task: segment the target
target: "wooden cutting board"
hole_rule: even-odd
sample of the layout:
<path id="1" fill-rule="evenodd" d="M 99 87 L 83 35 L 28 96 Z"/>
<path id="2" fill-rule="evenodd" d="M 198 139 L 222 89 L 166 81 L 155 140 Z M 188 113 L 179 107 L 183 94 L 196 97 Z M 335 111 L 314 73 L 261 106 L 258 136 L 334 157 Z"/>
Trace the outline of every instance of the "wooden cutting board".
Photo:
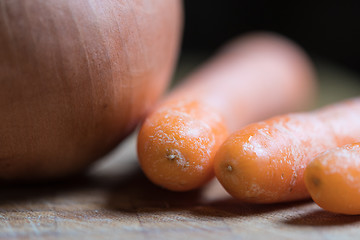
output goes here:
<path id="1" fill-rule="evenodd" d="M 135 148 L 135 138 L 133 137 L 94 166 L 90 172 L 79 177 L 59 182 L 50 182 L 34 185 L 0 185 L 0 239 L 52 239 L 56 238 L 71 239 L 183 239 L 187 237 L 194 239 L 354 239 L 360 236 L 360 216 L 346 216 L 329 213 L 322 210 L 310 200 L 285 204 L 263 205 L 243 204 L 231 198 L 215 180 L 201 190 L 182 193 L 170 192 L 157 187 L 150 183 L 141 172 L 136 159 Z M 321 81 L 318 106 L 354 95 L 359 95 L 360 82 L 355 81 L 357 76 L 328 64 L 319 64 L 319 73 Z M 183 64 L 183 68 L 192 62 L 188 59 Z"/>

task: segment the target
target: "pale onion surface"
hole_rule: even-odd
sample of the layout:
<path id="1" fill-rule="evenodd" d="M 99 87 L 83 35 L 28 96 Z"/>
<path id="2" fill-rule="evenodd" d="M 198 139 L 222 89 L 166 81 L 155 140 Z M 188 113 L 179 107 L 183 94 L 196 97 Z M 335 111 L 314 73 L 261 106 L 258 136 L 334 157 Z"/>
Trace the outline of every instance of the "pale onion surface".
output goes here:
<path id="1" fill-rule="evenodd" d="M 0 179 L 31 179 L 57 177 L 73 173 L 81 169 L 113 148 L 122 139 L 131 132 L 139 121 L 164 91 L 170 79 L 178 51 L 182 23 L 181 0 L 149 0 L 129 1 L 107 0 L 13 0 L 0 2 Z"/>

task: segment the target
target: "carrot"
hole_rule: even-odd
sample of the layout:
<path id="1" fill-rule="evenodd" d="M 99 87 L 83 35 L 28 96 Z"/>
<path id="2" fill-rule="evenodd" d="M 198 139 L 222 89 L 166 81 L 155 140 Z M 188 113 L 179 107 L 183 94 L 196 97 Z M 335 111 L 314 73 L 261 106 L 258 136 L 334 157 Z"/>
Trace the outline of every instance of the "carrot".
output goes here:
<path id="1" fill-rule="evenodd" d="M 360 143 L 354 143 L 329 150 L 319 155 L 313 160 L 309 164 L 306 168 L 304 177 L 306 186 L 312 198 L 318 205 L 326 210 L 337 213 L 349 214 L 351 215 L 360 214 Z"/>
<path id="2" fill-rule="evenodd" d="M 304 53 L 295 45 L 282 37 L 270 34 L 253 34 L 236 40 L 228 45 L 214 58 L 185 80 L 183 84 L 170 94 L 145 120 L 138 135 L 138 155 L 141 167 L 149 179 L 155 183 L 167 189 L 178 191 L 190 190 L 201 186 L 214 177 L 213 162 L 215 153 L 230 131 L 237 129 L 252 121 L 262 119 L 272 114 L 290 110 L 303 108 L 308 105 L 313 95 L 315 87 L 312 67 Z"/>
<path id="3" fill-rule="evenodd" d="M 220 148 L 215 158 L 215 172 L 219 181 L 232 196 L 243 201 L 257 203 L 272 203 L 302 199 L 309 197 L 303 178 L 305 168 L 309 161 L 318 154 L 328 149 L 360 140 L 360 98 L 359 98 L 332 105 L 316 111 L 305 113 L 290 114 L 274 117 L 268 120 L 251 124 L 230 136 Z"/>

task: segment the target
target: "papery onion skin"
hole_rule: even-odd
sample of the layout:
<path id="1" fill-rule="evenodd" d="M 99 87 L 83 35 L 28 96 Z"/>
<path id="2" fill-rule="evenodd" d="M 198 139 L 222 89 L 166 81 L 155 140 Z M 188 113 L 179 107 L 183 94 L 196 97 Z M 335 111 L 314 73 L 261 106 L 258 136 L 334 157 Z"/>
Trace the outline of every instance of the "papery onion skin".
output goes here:
<path id="1" fill-rule="evenodd" d="M 153 105 L 166 88 L 171 76 L 178 51 L 182 25 L 182 9 L 180 0 L 150 0 L 128 1 L 106 0 L 13 0 L 0 2 L 0 179 L 11 180 L 38 179 L 59 177 L 77 172 L 108 152 L 132 131 L 145 114 Z"/>

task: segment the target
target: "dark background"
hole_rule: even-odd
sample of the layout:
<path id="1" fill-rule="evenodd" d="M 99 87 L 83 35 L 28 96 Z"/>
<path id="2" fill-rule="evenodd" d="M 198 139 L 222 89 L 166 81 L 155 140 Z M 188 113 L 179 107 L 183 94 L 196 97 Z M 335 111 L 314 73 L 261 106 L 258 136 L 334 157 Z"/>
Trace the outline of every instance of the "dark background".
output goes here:
<path id="1" fill-rule="evenodd" d="M 360 73 L 360 3 L 356 1 L 339 2 L 317 1 L 308 2 L 304 1 L 279 1 L 255 0 L 225 0 L 221 1 L 201 0 L 185 0 L 185 22 L 183 44 L 183 52 L 196 51 L 204 52 L 210 54 L 228 40 L 241 34 L 250 31 L 260 30 L 273 31 L 284 35 L 292 39 L 305 49 L 313 58 L 321 58 L 354 70 Z"/>

